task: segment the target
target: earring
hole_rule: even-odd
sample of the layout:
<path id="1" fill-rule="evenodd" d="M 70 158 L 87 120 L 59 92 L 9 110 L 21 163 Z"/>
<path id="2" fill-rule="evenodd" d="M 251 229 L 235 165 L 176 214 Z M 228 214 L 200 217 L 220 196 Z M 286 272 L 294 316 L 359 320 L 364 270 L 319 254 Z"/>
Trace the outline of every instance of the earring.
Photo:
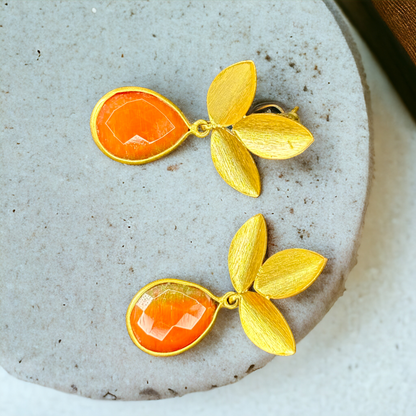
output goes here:
<path id="1" fill-rule="evenodd" d="M 179 108 L 165 97 L 149 89 L 137 87 L 125 87 L 116 89 L 103 96 L 94 107 L 90 122 L 91 131 L 95 142 L 102 152 L 116 161 L 128 164 L 141 164 L 148 163 L 163 157 L 175 149 L 189 136 L 205 137 L 211 132 L 211 150 L 214 166 L 224 181 L 239 192 L 252 197 L 259 197 L 261 190 L 261 183 L 257 167 L 250 153 L 266 159 L 287 159 L 298 155 L 307 149 L 313 142 L 313 137 L 309 130 L 300 123 L 297 113 L 298 106 L 286 114 L 280 106 L 278 114 L 253 113 L 246 115 L 254 99 L 257 81 L 255 63 L 251 61 L 243 61 L 230 66 L 218 74 L 208 90 L 207 101 L 209 121 L 199 120 L 191 124 Z"/>
<path id="2" fill-rule="evenodd" d="M 287 249 L 273 255 L 263 264 L 267 246 L 267 230 L 265 221 L 262 215 L 258 214 L 247 221 L 238 231 L 232 240 L 228 257 L 229 271 L 232 284 L 236 292 L 229 292 L 218 298 L 205 288 L 197 284 L 177 279 L 163 279 L 152 282 L 141 289 L 133 298 L 128 308 L 126 316 L 127 330 L 134 344 L 146 353 L 156 356 L 174 356 L 192 348 L 206 336 L 212 327 L 221 308 L 233 309 L 238 307 L 242 326 L 249 339 L 257 346 L 267 352 L 277 355 L 293 355 L 296 349 L 295 341 L 289 325 L 270 299 L 281 299 L 297 295 L 311 285 L 321 273 L 328 260 L 317 253 L 303 249 Z M 253 285 L 254 291 L 249 290 Z"/>

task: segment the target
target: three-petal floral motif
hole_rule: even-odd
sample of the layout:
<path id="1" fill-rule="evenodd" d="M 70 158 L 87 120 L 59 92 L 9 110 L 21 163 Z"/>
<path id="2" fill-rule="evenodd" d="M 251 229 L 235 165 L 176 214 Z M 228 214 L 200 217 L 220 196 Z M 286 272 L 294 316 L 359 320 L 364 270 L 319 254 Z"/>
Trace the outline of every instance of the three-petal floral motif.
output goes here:
<path id="1" fill-rule="evenodd" d="M 313 142 L 313 137 L 309 130 L 301 124 L 293 119 L 292 114 L 253 114 L 246 116 L 255 96 L 257 79 L 255 64 L 251 61 L 242 61 L 226 68 L 216 76 L 209 89 L 207 97 L 207 107 L 212 131 L 211 152 L 214 165 L 221 177 L 232 187 L 243 194 L 253 197 L 259 197 L 261 190 L 261 184 L 257 167 L 250 153 L 266 159 L 287 159 L 298 155 L 308 148 Z"/>
<path id="2" fill-rule="evenodd" d="M 267 249 L 267 232 L 266 223 L 262 215 L 258 214 L 246 222 L 239 230 L 233 239 L 230 247 L 228 259 L 230 276 L 233 285 L 238 294 L 239 309 L 242 326 L 249 339 L 258 347 L 270 353 L 278 355 L 291 355 L 295 353 L 296 347 L 294 338 L 290 328 L 283 316 L 270 299 L 281 299 L 297 295 L 310 286 L 321 273 L 326 264 L 327 259 L 317 253 L 303 249 L 287 249 L 273 255 L 263 264 L 264 257 Z M 255 291 L 249 291 L 252 285 Z"/>
<path id="3" fill-rule="evenodd" d="M 267 230 L 266 223 L 262 215 L 258 214 L 247 221 L 236 233 L 231 243 L 228 257 L 229 271 L 232 284 L 237 292 L 228 292 L 221 297 L 215 296 L 205 288 L 197 284 L 172 278 L 162 279 L 149 283 L 138 292 L 131 301 L 126 314 L 126 323 L 129 334 L 135 345 L 148 354 L 159 356 L 171 356 L 179 354 L 191 348 L 203 339 L 211 329 L 219 311 L 223 307 L 230 309 L 239 308 L 241 323 L 246 334 L 255 345 L 267 352 L 277 355 L 291 355 L 295 353 L 296 347 L 294 338 L 290 328 L 283 316 L 270 299 L 281 299 L 296 295 L 311 285 L 321 273 L 327 261 L 324 257 L 317 253 L 303 249 L 289 249 L 276 253 L 263 263 L 267 248 Z"/>

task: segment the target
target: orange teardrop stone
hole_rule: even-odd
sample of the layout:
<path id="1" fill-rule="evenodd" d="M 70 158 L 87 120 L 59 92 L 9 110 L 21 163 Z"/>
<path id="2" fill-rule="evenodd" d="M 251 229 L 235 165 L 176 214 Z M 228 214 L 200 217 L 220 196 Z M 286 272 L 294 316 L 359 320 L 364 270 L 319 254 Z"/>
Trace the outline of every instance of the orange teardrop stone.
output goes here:
<path id="1" fill-rule="evenodd" d="M 149 289 L 139 298 L 130 315 L 130 322 L 133 333 L 140 345 L 153 352 L 167 353 L 180 350 L 191 344 L 200 337 L 212 322 L 218 303 L 212 299 L 204 292 L 198 288 L 177 283 L 163 283 Z"/>
<path id="2" fill-rule="evenodd" d="M 176 144 L 189 129 L 177 110 L 157 97 L 149 93 L 134 91 L 116 93 L 104 102 L 98 114 L 96 121 L 96 126 L 98 138 L 103 147 L 111 154 L 122 159 L 133 160 L 144 160 L 162 153 Z"/>

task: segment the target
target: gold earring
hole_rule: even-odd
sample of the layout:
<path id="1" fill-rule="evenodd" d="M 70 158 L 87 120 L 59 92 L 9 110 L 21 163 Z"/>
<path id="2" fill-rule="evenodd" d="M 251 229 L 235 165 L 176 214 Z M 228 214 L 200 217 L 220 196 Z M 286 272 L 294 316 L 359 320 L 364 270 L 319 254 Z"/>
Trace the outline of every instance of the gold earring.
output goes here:
<path id="1" fill-rule="evenodd" d="M 248 338 L 257 346 L 267 352 L 278 355 L 293 355 L 296 349 L 295 341 L 290 328 L 283 316 L 269 299 L 281 299 L 294 296 L 308 288 L 321 273 L 328 260 L 317 253 L 303 249 L 290 249 L 279 252 L 272 256 L 263 264 L 267 246 L 267 229 L 263 215 L 259 214 L 246 221 L 233 238 L 228 255 L 229 271 L 232 284 L 236 292 L 229 292 L 219 298 L 203 287 L 197 284 L 177 279 L 163 279 L 152 282 L 144 287 L 134 296 L 127 310 L 126 319 L 127 330 L 134 344 L 146 353 L 156 356 L 175 356 L 193 347 L 206 336 L 212 327 L 219 311 L 224 307 L 230 309 L 239 308 L 241 323 Z M 249 290 L 253 285 L 254 291 Z"/>
<path id="2" fill-rule="evenodd" d="M 261 190 L 261 183 L 258 171 L 250 152 L 260 157 L 268 159 L 287 159 L 298 155 L 307 149 L 313 142 L 313 137 L 309 130 L 300 123 L 297 113 L 298 107 L 287 113 L 282 110 L 279 114 L 264 114 L 254 113 L 246 115 L 254 99 L 257 81 L 255 64 L 251 61 L 243 61 L 227 67 L 216 76 L 209 89 L 207 99 L 209 121 L 199 120 L 191 124 L 179 108 L 165 97 L 149 89 L 137 87 L 125 87 L 116 89 L 103 96 L 94 107 L 90 122 L 91 131 L 95 142 L 102 152 L 116 161 L 128 164 L 141 164 L 148 163 L 165 156 L 176 148 L 189 136 L 205 137 L 212 131 L 211 146 L 212 159 L 216 169 L 225 182 L 238 191 L 252 197 L 259 197 Z"/>

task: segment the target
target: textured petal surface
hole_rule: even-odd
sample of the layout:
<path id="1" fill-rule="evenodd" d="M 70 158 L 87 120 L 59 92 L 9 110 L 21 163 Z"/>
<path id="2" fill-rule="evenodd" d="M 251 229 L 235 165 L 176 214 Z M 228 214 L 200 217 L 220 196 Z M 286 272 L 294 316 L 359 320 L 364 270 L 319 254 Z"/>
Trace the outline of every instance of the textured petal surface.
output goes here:
<path id="1" fill-rule="evenodd" d="M 238 231 L 234 237 L 230 246 L 228 258 L 229 271 L 232 283 L 236 291 L 241 293 L 249 289 L 253 282 L 262 264 L 267 248 L 267 227 L 263 216 L 258 214 L 247 221 Z"/>
<path id="2" fill-rule="evenodd" d="M 230 66 L 226 68 L 216 76 L 208 91 L 207 102 L 208 113 L 211 120 L 220 125 L 224 126 L 228 126 L 233 124 L 240 120 L 247 112 L 251 105 L 255 95 L 256 87 L 256 70 L 253 61 L 243 61 Z"/>
<path id="3" fill-rule="evenodd" d="M 214 165 L 218 172 L 225 182 L 238 191 L 246 195 L 253 197 L 259 197 L 261 189 L 260 177 L 255 163 L 252 157 L 248 151 L 235 135 L 226 129 L 222 128 L 213 129 L 211 143 L 211 152 Z"/>
<path id="4" fill-rule="evenodd" d="M 255 280 L 254 287 L 256 291 L 264 296 L 276 299 L 291 297 L 301 292 L 310 286 L 321 273 L 326 264 L 327 259 L 317 253 L 303 249 L 288 249 L 275 254 L 266 261 L 260 269 L 258 274 Z"/>
<path id="5" fill-rule="evenodd" d="M 296 350 L 295 341 L 291 330 L 283 316 L 271 301 L 254 292 L 245 292 L 240 299 L 240 317 L 243 328 L 246 334 L 255 345 L 267 352 L 277 355 L 293 355 Z"/>
<path id="6" fill-rule="evenodd" d="M 314 141 L 313 137 L 309 130 L 298 122 L 283 116 L 274 114 L 254 114 L 245 117 L 233 126 L 233 130 L 251 152 L 263 158 L 270 159 L 287 159 L 298 155 L 307 149 Z"/>

